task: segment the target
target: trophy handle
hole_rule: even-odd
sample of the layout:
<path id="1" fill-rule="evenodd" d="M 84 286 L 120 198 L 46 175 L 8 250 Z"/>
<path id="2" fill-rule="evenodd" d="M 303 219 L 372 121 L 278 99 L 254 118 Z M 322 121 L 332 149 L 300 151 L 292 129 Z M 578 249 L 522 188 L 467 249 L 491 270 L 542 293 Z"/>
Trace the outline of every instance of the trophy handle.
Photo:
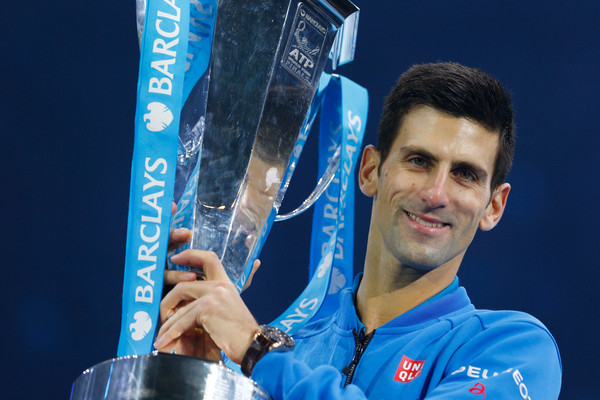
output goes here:
<path id="1" fill-rule="evenodd" d="M 325 191 L 333 179 L 340 165 L 340 158 L 341 146 L 338 146 L 327 168 L 320 179 L 318 180 L 317 184 L 312 192 L 303 203 L 294 210 L 288 213 L 275 216 L 275 221 L 283 221 L 296 216 L 304 212 L 314 204 Z"/>

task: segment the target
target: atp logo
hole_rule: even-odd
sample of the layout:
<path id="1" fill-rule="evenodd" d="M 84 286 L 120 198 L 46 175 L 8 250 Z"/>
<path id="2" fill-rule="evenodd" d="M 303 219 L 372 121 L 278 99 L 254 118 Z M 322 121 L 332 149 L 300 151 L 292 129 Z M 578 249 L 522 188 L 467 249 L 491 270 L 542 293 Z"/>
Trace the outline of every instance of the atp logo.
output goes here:
<path id="1" fill-rule="evenodd" d="M 147 108 L 150 112 L 144 115 L 144 122 L 146 122 L 146 127 L 149 131 L 154 132 L 159 132 L 163 130 L 170 125 L 174 118 L 173 114 L 169 108 L 162 103 L 158 102 L 152 102 L 148 104 Z"/>
<path id="2" fill-rule="evenodd" d="M 143 311 L 139 311 L 134 314 L 134 318 L 135 322 L 130 324 L 130 330 L 132 339 L 136 341 L 140 341 L 148 334 L 151 329 L 152 325 L 152 321 L 150 317 L 147 312 Z"/>

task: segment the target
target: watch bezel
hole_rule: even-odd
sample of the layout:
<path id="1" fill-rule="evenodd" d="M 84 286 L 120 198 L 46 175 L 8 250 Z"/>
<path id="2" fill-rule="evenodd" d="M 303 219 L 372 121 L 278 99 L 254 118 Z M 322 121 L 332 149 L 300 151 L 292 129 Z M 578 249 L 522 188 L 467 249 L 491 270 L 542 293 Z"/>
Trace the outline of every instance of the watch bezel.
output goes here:
<path id="1" fill-rule="evenodd" d="M 284 350 L 291 350 L 295 345 L 294 339 L 286 333 L 279 329 L 279 328 L 268 325 L 261 325 L 260 327 L 263 335 L 272 343 L 272 348 L 266 351 L 270 351 L 278 349 L 279 351 Z"/>

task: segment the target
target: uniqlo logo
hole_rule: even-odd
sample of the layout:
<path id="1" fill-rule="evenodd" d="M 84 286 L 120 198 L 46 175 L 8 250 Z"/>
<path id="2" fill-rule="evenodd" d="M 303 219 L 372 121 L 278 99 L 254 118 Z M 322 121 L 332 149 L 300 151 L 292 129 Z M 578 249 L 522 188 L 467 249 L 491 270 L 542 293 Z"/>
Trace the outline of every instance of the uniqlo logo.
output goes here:
<path id="1" fill-rule="evenodd" d="M 420 375 L 422 369 L 425 361 L 416 361 L 411 359 L 404 355 L 403 356 L 394 377 L 394 380 L 405 383 L 411 381 Z"/>

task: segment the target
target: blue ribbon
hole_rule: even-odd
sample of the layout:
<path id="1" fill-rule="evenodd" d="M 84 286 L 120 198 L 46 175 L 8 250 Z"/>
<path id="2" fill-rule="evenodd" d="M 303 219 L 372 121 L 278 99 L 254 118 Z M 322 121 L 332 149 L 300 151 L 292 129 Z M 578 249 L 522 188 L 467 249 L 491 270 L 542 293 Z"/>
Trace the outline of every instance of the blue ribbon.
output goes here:
<path id="1" fill-rule="evenodd" d="M 121 330 L 118 349 L 118 356 L 146 354 L 152 351 L 152 345 L 157 324 L 164 276 L 164 265 L 168 243 L 171 206 L 175 176 L 179 123 L 187 52 L 190 2 L 186 0 L 149 0 L 147 4 L 141 54 L 135 124 L 135 140 L 132 165 L 125 265 Z"/>
<path id="2" fill-rule="evenodd" d="M 283 314 L 270 324 L 292 335 L 313 318 L 327 315 L 334 311 L 339 303 L 337 294 L 342 288 L 351 284 L 352 276 L 354 189 L 354 170 L 364 134 L 367 119 L 368 105 L 367 90 L 343 76 L 336 76 L 330 80 L 325 94 L 321 116 L 320 135 L 319 168 L 321 174 L 328 164 L 328 159 L 334 154 L 337 147 L 341 145 L 341 156 L 340 167 L 326 193 L 315 205 L 311 246 L 311 259 L 310 270 L 312 278 L 302 293 Z M 336 271 L 334 276 L 332 281 L 332 271 Z"/>

